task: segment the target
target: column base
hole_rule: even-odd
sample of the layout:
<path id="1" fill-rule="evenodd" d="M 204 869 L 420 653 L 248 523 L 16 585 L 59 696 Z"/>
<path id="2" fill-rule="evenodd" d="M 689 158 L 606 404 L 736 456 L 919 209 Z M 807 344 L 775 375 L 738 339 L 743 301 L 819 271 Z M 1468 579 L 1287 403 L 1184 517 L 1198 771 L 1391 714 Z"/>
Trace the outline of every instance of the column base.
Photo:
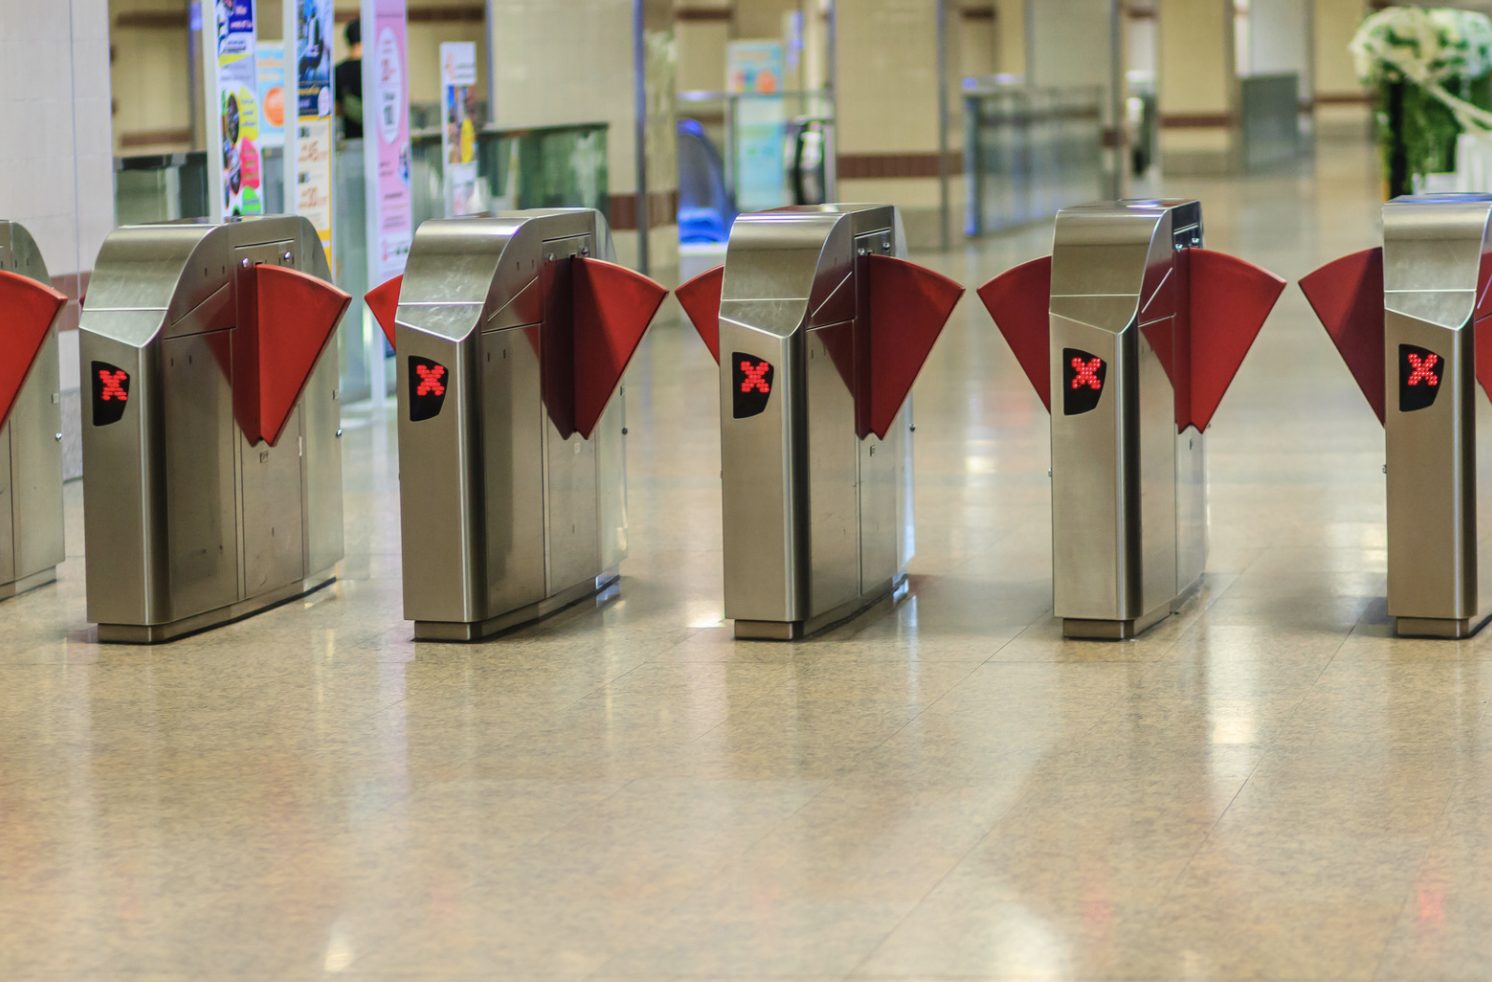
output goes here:
<path id="1" fill-rule="evenodd" d="M 619 570 L 611 569 L 537 602 L 479 622 L 455 622 L 420 620 L 414 621 L 414 640 L 418 642 L 440 642 L 471 643 L 490 639 L 552 616 L 593 597 L 600 603 L 612 599 L 619 590 Z"/>
<path id="2" fill-rule="evenodd" d="M 1492 612 L 1465 618 L 1395 617 L 1395 633 L 1397 637 L 1439 639 L 1463 639 L 1471 637 L 1482 629 L 1492 618 Z"/>
<path id="3" fill-rule="evenodd" d="M 734 623 L 734 638 L 740 640 L 792 641 L 805 639 L 846 622 L 884 601 L 889 601 L 889 606 L 893 606 L 907 594 L 906 572 L 902 572 L 869 591 L 850 601 L 814 618 L 800 621 L 776 621 L 736 619 Z"/>

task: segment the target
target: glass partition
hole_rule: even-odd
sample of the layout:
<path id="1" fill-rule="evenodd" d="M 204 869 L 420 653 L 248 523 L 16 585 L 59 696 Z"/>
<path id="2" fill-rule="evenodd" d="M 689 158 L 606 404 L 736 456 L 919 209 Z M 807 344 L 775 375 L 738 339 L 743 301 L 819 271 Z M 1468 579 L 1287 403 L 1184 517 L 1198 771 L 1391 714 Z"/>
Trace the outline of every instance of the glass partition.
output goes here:
<path id="1" fill-rule="evenodd" d="M 1040 88 L 969 78 L 964 90 L 965 168 L 968 193 L 966 231 L 971 237 L 1052 217 L 1062 207 L 1104 197 L 1102 142 L 1101 90 L 1097 88 Z"/>
<path id="2" fill-rule="evenodd" d="M 478 134 L 478 176 L 486 211 L 542 207 L 589 207 L 608 210 L 607 124 L 588 123 L 517 129 L 487 127 Z M 208 187 L 204 151 L 115 158 L 115 204 L 120 224 L 139 224 L 197 218 L 208 212 Z M 367 282 L 366 216 L 363 142 L 355 139 L 341 143 L 335 156 L 334 269 L 339 287 L 360 299 L 372 285 Z M 354 308 L 361 320 L 357 327 L 344 326 L 341 382 L 344 400 L 357 400 L 372 395 L 372 360 L 387 350 L 381 333 L 360 302 Z M 440 130 L 428 129 L 413 133 L 412 179 L 415 223 L 444 215 Z M 265 152 L 264 189 L 270 213 L 284 208 L 283 179 L 278 149 Z M 390 368 L 381 373 L 385 386 L 391 385 Z"/>

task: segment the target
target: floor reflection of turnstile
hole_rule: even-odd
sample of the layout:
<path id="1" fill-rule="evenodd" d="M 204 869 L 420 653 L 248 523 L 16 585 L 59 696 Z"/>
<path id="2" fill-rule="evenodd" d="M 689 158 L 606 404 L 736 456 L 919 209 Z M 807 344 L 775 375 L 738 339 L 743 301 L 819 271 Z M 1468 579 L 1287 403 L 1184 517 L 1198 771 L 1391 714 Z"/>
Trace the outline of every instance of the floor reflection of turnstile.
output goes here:
<path id="1" fill-rule="evenodd" d="M 107 238 L 96 262 L 81 323 L 85 524 L 88 615 L 103 641 L 156 643 L 231 621 L 330 583 L 343 552 L 341 456 L 335 328 L 350 299 L 330 285 L 324 252 L 313 226 L 302 217 L 273 217 L 221 224 L 191 223 L 121 228 Z"/>
<path id="2" fill-rule="evenodd" d="M 1492 544 L 1480 541 L 1492 530 L 1492 494 L 1478 494 L 1492 483 L 1492 405 L 1476 392 L 1478 384 L 1492 394 L 1492 335 L 1487 336 L 1492 314 L 1492 194 L 1400 196 L 1382 207 L 1383 245 L 1338 259 L 1301 280 L 1301 287 L 1385 429 L 1387 511 L 1388 609 L 1399 635 L 1462 639 L 1476 632 L 1492 615 Z"/>
<path id="3" fill-rule="evenodd" d="M 914 380 L 961 294 L 960 285 L 904 260 L 904 237 L 896 208 L 878 205 L 825 205 L 788 208 L 739 216 L 730 235 L 726 263 L 678 288 L 679 299 L 719 365 L 726 617 L 734 620 L 736 637 L 788 640 L 805 636 L 841 621 L 888 595 L 902 582 L 913 549 L 911 411 L 903 407 Z"/>
<path id="4" fill-rule="evenodd" d="M 649 279 L 615 264 L 610 232 L 603 215 L 589 208 L 513 212 L 492 218 L 426 221 L 416 234 L 404 276 L 371 292 L 368 302 L 397 352 L 401 515 L 405 615 L 419 640 L 474 641 L 534 620 L 602 591 L 615 580 L 627 547 L 623 399 L 614 397 L 628 363 L 667 291 Z"/>
<path id="5" fill-rule="evenodd" d="M 1233 257 L 1202 248 L 1201 208 L 1195 200 L 1107 202 L 1065 209 L 1057 217 L 1052 257 L 1030 261 L 994 278 L 978 292 L 1052 417 L 1051 453 L 1054 609 L 1068 638 L 1130 639 L 1176 610 L 1199 583 L 1206 563 L 1207 519 L 1204 437 L 1212 416 L 1284 285 L 1283 281 Z"/>
<path id="6" fill-rule="evenodd" d="M 62 494 L 61 419 L 57 317 L 67 298 L 51 288 L 48 273 L 34 241 L 23 226 L 0 219 L 0 322 L 4 328 L 0 370 L 0 599 L 55 580 L 55 567 L 64 559 Z"/>

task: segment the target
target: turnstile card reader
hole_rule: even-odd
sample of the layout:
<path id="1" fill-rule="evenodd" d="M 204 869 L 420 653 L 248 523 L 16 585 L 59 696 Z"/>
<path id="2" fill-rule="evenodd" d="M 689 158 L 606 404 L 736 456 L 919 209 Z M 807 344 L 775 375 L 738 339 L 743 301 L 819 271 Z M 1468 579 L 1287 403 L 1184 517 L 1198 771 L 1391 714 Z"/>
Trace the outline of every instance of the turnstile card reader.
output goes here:
<path id="1" fill-rule="evenodd" d="M 787 208 L 738 216 L 730 236 L 725 265 L 683 284 L 675 293 L 719 366 L 726 617 L 735 621 L 735 637 L 786 640 L 803 637 L 846 619 L 887 596 L 902 582 L 913 551 L 910 388 L 961 294 L 961 285 L 904 259 L 904 238 L 897 210 L 886 205 L 828 205 Z"/>
<path id="2" fill-rule="evenodd" d="M 372 291 L 367 301 L 397 350 L 401 516 L 405 617 L 414 621 L 416 640 L 477 641 L 542 617 L 599 593 L 615 582 L 627 545 L 623 398 L 617 395 L 625 369 L 668 291 L 645 277 L 615 263 L 610 231 L 602 214 L 590 209 L 516 211 L 490 218 L 427 221 L 417 230 L 404 276 Z"/>
<path id="3" fill-rule="evenodd" d="M 0 357 L 0 599 L 54 581 L 56 566 L 64 559 L 61 442 L 62 437 L 57 318 L 67 298 L 52 288 L 45 265 L 33 239 L 21 224 L 0 220 Z"/>
<path id="4" fill-rule="evenodd" d="M 1481 541 L 1492 528 L 1492 494 L 1479 494 L 1492 478 L 1492 403 L 1476 394 L 1477 385 L 1492 394 L 1492 318 L 1492 239 L 1488 232 L 1492 194 L 1443 194 L 1399 197 L 1383 206 L 1383 245 L 1343 257 L 1302 278 L 1301 287 L 1385 430 L 1387 513 L 1388 609 L 1399 635 L 1462 639 L 1476 632 L 1492 615 L 1492 544 Z"/>
<path id="5" fill-rule="evenodd" d="M 226 623 L 304 594 L 331 581 L 343 553 L 342 490 L 336 327 L 351 298 L 331 285 L 323 248 L 312 225 L 304 218 L 278 216 L 219 224 L 197 222 L 120 228 L 106 239 L 96 263 L 80 325 L 87 593 L 88 613 L 101 641 L 155 643 Z"/>
<path id="6" fill-rule="evenodd" d="M 1063 209 L 1056 220 L 1053 254 L 1004 272 L 979 290 L 981 298 L 1052 417 L 1053 609 L 1069 638 L 1130 639 L 1178 609 L 1201 579 L 1206 559 L 1207 521 L 1204 437 L 1214 413 L 1284 285 L 1284 281 L 1234 257 L 1202 248 L 1201 204 L 1184 200 L 1130 200 Z"/>

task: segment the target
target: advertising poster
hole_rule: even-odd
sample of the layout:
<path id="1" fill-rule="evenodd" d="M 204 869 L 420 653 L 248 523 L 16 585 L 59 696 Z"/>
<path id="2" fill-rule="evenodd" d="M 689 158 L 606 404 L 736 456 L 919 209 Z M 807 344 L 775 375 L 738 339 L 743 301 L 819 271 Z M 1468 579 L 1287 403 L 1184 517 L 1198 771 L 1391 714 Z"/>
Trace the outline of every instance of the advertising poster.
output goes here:
<path id="1" fill-rule="evenodd" d="M 259 126 L 258 87 L 255 52 L 256 30 L 254 0 L 214 0 L 215 10 L 217 102 L 221 151 L 222 215 L 227 216 L 256 215 L 263 213 L 262 170 L 259 148 Z"/>
<path id="2" fill-rule="evenodd" d="M 363 59 L 365 132 L 364 145 L 367 167 L 370 282 L 376 285 L 403 272 L 412 238 L 411 148 L 408 100 L 407 21 L 405 0 L 363 0 L 362 26 L 365 49 Z"/>
<path id="3" fill-rule="evenodd" d="M 335 27 L 333 0 L 294 0 L 298 6 L 295 27 L 297 42 L 297 88 L 296 193 L 293 206 L 296 212 L 310 220 L 317 230 L 329 262 L 333 263 L 333 159 L 334 143 L 333 40 Z"/>
<path id="4" fill-rule="evenodd" d="M 282 148 L 285 144 L 285 87 L 286 75 L 284 57 L 285 48 L 282 41 L 261 41 L 256 44 L 256 65 L 260 113 L 259 148 Z"/>
<path id="5" fill-rule="evenodd" d="M 737 101 L 735 170 L 737 206 L 743 211 L 763 210 L 783 205 L 788 199 L 784 162 L 786 130 L 786 109 L 780 93 L 786 68 L 785 44 L 778 41 L 731 41 L 727 49 L 727 91 L 743 96 Z"/>
<path id="6" fill-rule="evenodd" d="M 448 42 L 440 44 L 440 58 L 442 77 L 442 140 L 443 186 L 445 190 L 445 213 L 449 218 L 475 214 L 482 210 L 476 155 L 476 138 L 480 124 L 477 101 L 477 47 L 473 42 Z"/>

